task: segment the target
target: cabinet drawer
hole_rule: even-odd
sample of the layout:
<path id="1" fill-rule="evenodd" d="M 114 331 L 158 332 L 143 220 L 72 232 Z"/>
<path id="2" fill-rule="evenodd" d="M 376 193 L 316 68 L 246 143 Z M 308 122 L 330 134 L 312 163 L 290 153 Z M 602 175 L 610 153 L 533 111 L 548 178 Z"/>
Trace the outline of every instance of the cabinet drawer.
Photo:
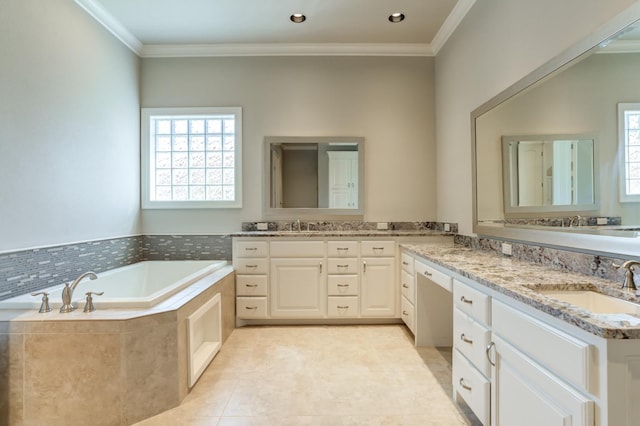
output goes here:
<path id="1" fill-rule="evenodd" d="M 462 356 L 458 350 L 454 349 L 452 359 L 453 364 L 452 371 L 452 383 L 456 394 L 463 398 L 467 404 L 482 423 L 484 425 L 490 425 L 490 382 L 481 374 Z"/>
<path id="2" fill-rule="evenodd" d="M 236 295 L 241 296 L 267 296 L 267 279 L 266 275 L 236 275 Z"/>
<path id="3" fill-rule="evenodd" d="M 361 256 L 366 257 L 391 257 L 395 256 L 395 241 L 361 241 Z"/>
<path id="4" fill-rule="evenodd" d="M 328 275 L 328 294 L 333 296 L 352 295 L 358 295 L 358 275 Z"/>
<path id="5" fill-rule="evenodd" d="M 272 241 L 270 244 L 270 257 L 293 257 L 297 258 L 304 257 L 324 257 L 326 249 L 324 241 Z"/>
<path id="6" fill-rule="evenodd" d="M 354 274 L 358 273 L 358 258 L 347 258 L 345 259 L 328 259 L 328 274 Z"/>
<path id="7" fill-rule="evenodd" d="M 481 323 L 485 325 L 491 325 L 491 310 L 490 306 L 491 300 L 490 296 L 472 288 L 469 286 L 457 280 L 453 280 L 453 284 L 454 306 Z"/>
<path id="8" fill-rule="evenodd" d="M 415 328 L 414 330 L 415 322 L 415 309 L 414 305 L 403 296 L 401 299 L 401 318 L 411 331 L 411 332 L 415 334 Z"/>
<path id="9" fill-rule="evenodd" d="M 402 270 L 406 271 L 408 274 L 413 275 L 414 273 L 414 258 L 409 255 L 405 253 L 404 252 L 401 256 L 401 264 Z"/>
<path id="10" fill-rule="evenodd" d="M 234 254 L 235 257 L 246 257 L 250 258 L 261 257 L 267 257 L 267 241 L 237 241 L 235 246 L 236 250 Z"/>
<path id="11" fill-rule="evenodd" d="M 401 272 L 401 292 L 403 296 L 407 298 L 410 303 L 415 304 L 415 290 L 414 277 L 403 269 Z"/>
<path id="12" fill-rule="evenodd" d="M 267 318 L 267 297 L 236 297 L 236 314 L 237 318 Z"/>
<path id="13" fill-rule="evenodd" d="M 330 257 L 358 257 L 358 241 L 328 241 L 327 245 L 328 255 Z"/>
<path id="14" fill-rule="evenodd" d="M 452 293 L 453 283 L 453 278 L 445 273 L 441 272 L 430 266 L 424 263 L 417 261 L 415 261 L 414 267 L 415 273 L 423 275 L 428 279 L 435 283 L 446 290 Z"/>
<path id="15" fill-rule="evenodd" d="M 267 274 L 268 267 L 267 266 L 268 264 L 266 259 L 248 259 L 242 258 L 234 260 L 234 267 L 237 274 L 245 275 L 254 274 Z"/>
<path id="16" fill-rule="evenodd" d="M 487 377 L 490 377 L 491 372 L 489 363 L 486 354 L 486 349 L 490 342 L 491 337 L 490 330 L 484 327 L 455 307 L 454 312 L 453 339 L 454 347 L 460 351 L 479 371 Z"/>
<path id="17" fill-rule="evenodd" d="M 519 350 L 562 378 L 583 389 L 591 392 L 591 348 L 589 344 L 548 325 L 526 314 L 520 312 L 500 302 L 494 301 L 492 309 L 493 331 Z"/>
<path id="18" fill-rule="evenodd" d="M 357 296 L 332 296 L 328 298 L 328 316 L 334 318 L 338 317 L 347 318 L 351 318 L 358 317 L 358 308 L 359 304 Z"/>

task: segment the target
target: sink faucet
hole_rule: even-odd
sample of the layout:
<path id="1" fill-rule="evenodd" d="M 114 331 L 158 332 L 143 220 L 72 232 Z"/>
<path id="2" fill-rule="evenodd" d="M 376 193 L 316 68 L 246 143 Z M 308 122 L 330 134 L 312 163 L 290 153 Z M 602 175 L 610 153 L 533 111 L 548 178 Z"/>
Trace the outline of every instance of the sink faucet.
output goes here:
<path id="1" fill-rule="evenodd" d="M 637 290 L 634 280 L 634 276 L 633 267 L 640 267 L 640 261 L 633 260 L 629 260 L 620 265 L 613 265 L 620 268 L 625 269 L 625 279 L 622 288 L 632 292 Z"/>
<path id="2" fill-rule="evenodd" d="M 577 226 L 580 226 L 580 221 L 581 217 L 578 215 L 574 216 L 572 216 L 569 221 L 569 227 L 572 227 L 574 223 L 574 219 Z"/>
<path id="3" fill-rule="evenodd" d="M 297 219 L 297 227 L 298 232 L 301 232 L 301 226 L 300 219 Z"/>
<path id="4" fill-rule="evenodd" d="M 60 313 L 67 313 L 72 311 L 76 308 L 72 304 L 73 293 L 78 284 L 85 278 L 88 277 L 92 280 L 97 279 L 97 275 L 93 271 L 89 271 L 82 274 L 78 277 L 70 285 L 67 282 L 62 292 L 62 305 L 60 309 Z"/>

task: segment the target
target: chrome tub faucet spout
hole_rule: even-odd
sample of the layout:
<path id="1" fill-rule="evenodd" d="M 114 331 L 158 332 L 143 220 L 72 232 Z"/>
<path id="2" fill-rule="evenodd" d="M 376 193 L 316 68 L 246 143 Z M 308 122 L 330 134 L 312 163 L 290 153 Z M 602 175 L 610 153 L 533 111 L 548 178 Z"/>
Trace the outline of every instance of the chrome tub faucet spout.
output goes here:
<path id="1" fill-rule="evenodd" d="M 89 271 L 82 274 L 78 277 L 71 284 L 66 283 L 64 288 L 62 292 L 62 305 L 60 309 L 60 313 L 67 313 L 72 311 L 76 308 L 72 304 L 73 293 L 78 284 L 85 278 L 88 277 L 92 280 L 97 279 L 97 275 L 91 271 Z"/>

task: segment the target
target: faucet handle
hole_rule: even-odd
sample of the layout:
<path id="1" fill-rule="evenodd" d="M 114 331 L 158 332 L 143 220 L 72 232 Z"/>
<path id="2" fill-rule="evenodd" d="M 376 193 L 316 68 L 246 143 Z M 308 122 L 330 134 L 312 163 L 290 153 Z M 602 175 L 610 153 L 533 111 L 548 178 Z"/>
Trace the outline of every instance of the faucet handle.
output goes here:
<path id="1" fill-rule="evenodd" d="M 91 312 L 95 311 L 95 307 L 93 303 L 93 299 L 92 295 L 95 295 L 100 296 L 104 294 L 104 292 L 94 292 L 90 291 L 86 293 L 86 301 L 85 306 L 83 310 L 83 312 L 88 313 L 86 312 Z"/>
<path id="2" fill-rule="evenodd" d="M 41 313 L 46 313 L 51 311 L 51 309 L 49 305 L 48 295 L 49 293 L 42 291 L 44 292 L 39 292 L 31 293 L 30 292 L 31 296 L 35 296 L 42 295 L 42 302 L 40 308 L 38 312 Z"/>

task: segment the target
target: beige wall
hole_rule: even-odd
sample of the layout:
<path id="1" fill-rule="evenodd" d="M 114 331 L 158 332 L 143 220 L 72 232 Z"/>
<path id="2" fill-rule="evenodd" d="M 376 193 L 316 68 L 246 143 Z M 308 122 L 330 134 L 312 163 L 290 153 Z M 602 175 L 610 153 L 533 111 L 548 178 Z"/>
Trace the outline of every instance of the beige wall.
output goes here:
<path id="1" fill-rule="evenodd" d="M 71 0 L 2 0 L 0 7 L 0 251 L 134 234 L 139 232 L 139 143 L 138 58 Z"/>
<path id="2" fill-rule="evenodd" d="M 262 219 L 262 151 L 264 136 L 361 136 L 365 138 L 365 220 L 375 221 L 404 220 L 435 220 L 435 148 L 434 79 L 433 58 L 354 57 L 244 57 L 243 58 L 143 59 L 141 70 L 141 103 L 143 107 L 192 106 L 241 106 L 243 110 L 243 208 L 208 211 L 143 211 L 143 233 L 213 233 L 240 230 L 241 222 Z"/>
<path id="3" fill-rule="evenodd" d="M 485 102 L 535 69 L 589 35 L 634 2 L 630 0 L 567 0 L 560 2 L 553 0 L 477 0 L 473 7 L 436 57 L 437 195 L 437 219 L 460 223 L 460 233 L 472 234 L 472 191 L 470 133 L 470 113 Z"/>

